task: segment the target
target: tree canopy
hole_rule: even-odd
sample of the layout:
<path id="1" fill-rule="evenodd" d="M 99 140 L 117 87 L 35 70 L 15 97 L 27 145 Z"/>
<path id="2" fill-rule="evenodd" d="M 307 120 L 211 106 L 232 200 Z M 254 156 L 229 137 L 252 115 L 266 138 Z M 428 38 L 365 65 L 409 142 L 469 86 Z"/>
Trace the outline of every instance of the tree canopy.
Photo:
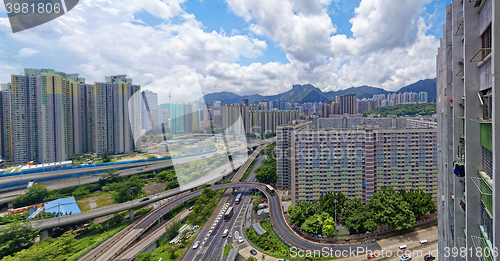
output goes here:
<path id="1" fill-rule="evenodd" d="M 367 231 L 372 231 L 378 226 L 387 224 L 389 227 L 400 230 L 412 227 L 416 220 L 415 216 L 419 216 L 428 213 L 434 214 L 436 210 L 431 194 L 428 194 L 421 190 L 413 190 L 396 192 L 392 187 L 382 187 L 379 191 L 372 196 L 365 205 L 360 198 L 355 198 L 347 199 L 341 192 L 323 194 L 317 202 L 297 202 L 297 204 L 288 208 L 289 221 L 308 233 L 317 234 L 318 231 L 328 235 L 328 231 L 336 229 L 327 226 L 331 225 L 335 226 L 335 200 L 337 200 L 337 220 L 344 222 L 351 234 L 363 233 Z M 323 213 L 327 213 L 332 218 L 333 224 L 329 223 L 328 219 L 317 219 Z M 321 221 L 323 225 L 320 230 L 318 227 Z"/>
<path id="2" fill-rule="evenodd" d="M 373 220 L 378 224 L 387 224 L 391 228 L 399 230 L 412 227 L 416 220 L 414 214 L 411 209 L 410 204 L 407 203 L 400 194 L 399 194 L 391 187 L 384 186 L 384 187 L 372 196 L 369 200 L 367 206 L 370 211 L 372 211 Z"/>
<path id="3" fill-rule="evenodd" d="M 421 215 L 428 213 L 434 214 L 436 212 L 436 208 L 431 194 L 426 193 L 420 189 L 415 190 L 411 189 L 407 191 L 401 189 L 400 193 L 403 198 L 410 206 L 414 214 L 418 216 L 419 219 Z"/>
<path id="4" fill-rule="evenodd" d="M 132 200 L 137 197 L 141 192 L 142 194 L 142 189 L 146 182 L 142 179 L 140 179 L 136 176 L 131 176 L 128 180 L 116 183 L 113 184 L 113 197 L 116 201 L 120 202 L 124 202 Z"/>
<path id="5" fill-rule="evenodd" d="M 6 256 L 11 255 L 23 249 L 23 248 L 27 248 L 33 245 L 33 239 L 37 236 L 39 231 L 31 229 L 31 226 L 26 223 L 17 222 L 15 223 L 8 224 L 0 228 L 0 242 L 2 242 L 0 245 L 0 259 Z M 27 258 L 22 260 L 38 260 L 36 259 Z M 9 260 L 20 260 L 22 259 L 6 259 Z M 47 260 L 45 259 L 37 259 L 40 260 Z"/>
<path id="6" fill-rule="evenodd" d="M 417 114 L 424 116 L 428 116 L 435 112 L 436 112 L 436 103 L 416 103 L 412 104 L 400 104 L 393 106 L 385 106 L 376 108 L 375 110 L 364 112 L 363 115 L 366 116 L 370 114 L 379 114 L 383 117 L 387 117 L 389 115 L 406 116 L 406 115 L 410 116 L 414 116 Z"/>

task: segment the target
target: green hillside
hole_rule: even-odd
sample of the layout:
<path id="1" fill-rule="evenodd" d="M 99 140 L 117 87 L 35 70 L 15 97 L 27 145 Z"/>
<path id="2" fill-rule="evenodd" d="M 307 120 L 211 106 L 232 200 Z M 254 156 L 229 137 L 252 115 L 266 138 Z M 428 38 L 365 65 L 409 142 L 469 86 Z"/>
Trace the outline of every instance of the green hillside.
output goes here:
<path id="1" fill-rule="evenodd" d="M 432 113 L 436 111 L 436 103 L 417 103 L 415 104 L 401 104 L 394 106 L 390 106 L 380 107 L 374 110 L 365 112 L 362 115 L 366 116 L 373 113 L 375 114 L 379 114 L 383 117 L 387 117 L 387 115 L 407 116 L 414 116 L 417 114 L 424 116 L 432 115 Z"/>

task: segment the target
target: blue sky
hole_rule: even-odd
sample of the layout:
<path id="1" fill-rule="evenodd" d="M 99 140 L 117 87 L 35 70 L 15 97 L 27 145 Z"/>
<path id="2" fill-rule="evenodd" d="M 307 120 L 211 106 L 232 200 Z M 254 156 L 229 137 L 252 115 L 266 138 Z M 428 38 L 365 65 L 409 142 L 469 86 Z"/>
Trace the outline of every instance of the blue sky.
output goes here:
<path id="1" fill-rule="evenodd" d="M 0 69 L 0 82 L 8 82 L 10 74 L 19 73 L 26 67 L 55 69 L 59 71 L 79 73 L 90 81 L 101 81 L 106 75 L 127 74 L 137 83 L 145 85 L 181 71 L 192 71 L 204 92 L 231 91 L 240 94 L 274 94 L 288 90 L 294 84 L 310 83 L 326 91 L 347 88 L 353 86 L 368 85 L 394 90 L 422 79 L 435 77 L 435 57 L 445 18 L 445 7 L 451 0 L 217 0 L 145 0 L 141 1 L 127 0 L 100 1 L 96 0 L 81 0 L 77 7 L 58 19 L 22 32 L 12 34 L 4 8 L 0 7 Z M 156 87 L 160 95 L 166 95 L 166 88 Z"/>

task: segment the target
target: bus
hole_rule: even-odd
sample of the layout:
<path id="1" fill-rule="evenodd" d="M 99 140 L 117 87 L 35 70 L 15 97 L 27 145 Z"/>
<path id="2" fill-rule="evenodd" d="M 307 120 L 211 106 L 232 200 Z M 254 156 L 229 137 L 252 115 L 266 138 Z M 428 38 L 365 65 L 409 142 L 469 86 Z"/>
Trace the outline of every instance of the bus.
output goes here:
<path id="1" fill-rule="evenodd" d="M 240 201 L 242 194 L 241 193 L 237 195 L 235 199 L 235 204 L 239 204 L 240 202 Z"/>
<path id="2" fill-rule="evenodd" d="M 229 207 L 226 211 L 224 216 L 224 220 L 227 221 L 229 221 L 231 218 L 233 214 L 233 207 Z"/>
<path id="3" fill-rule="evenodd" d="M 272 196 L 276 195 L 275 194 L 275 191 L 273 187 L 269 185 L 266 185 L 266 189 L 268 193 Z"/>

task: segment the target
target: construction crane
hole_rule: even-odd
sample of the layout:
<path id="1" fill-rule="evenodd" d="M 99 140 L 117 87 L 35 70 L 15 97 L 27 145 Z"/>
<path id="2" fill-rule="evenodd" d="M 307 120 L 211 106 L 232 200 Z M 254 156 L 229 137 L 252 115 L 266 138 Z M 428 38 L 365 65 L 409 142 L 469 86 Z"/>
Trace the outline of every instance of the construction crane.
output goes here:
<path id="1" fill-rule="evenodd" d="M 169 93 L 169 102 L 171 105 L 171 97 L 172 87 Z"/>

